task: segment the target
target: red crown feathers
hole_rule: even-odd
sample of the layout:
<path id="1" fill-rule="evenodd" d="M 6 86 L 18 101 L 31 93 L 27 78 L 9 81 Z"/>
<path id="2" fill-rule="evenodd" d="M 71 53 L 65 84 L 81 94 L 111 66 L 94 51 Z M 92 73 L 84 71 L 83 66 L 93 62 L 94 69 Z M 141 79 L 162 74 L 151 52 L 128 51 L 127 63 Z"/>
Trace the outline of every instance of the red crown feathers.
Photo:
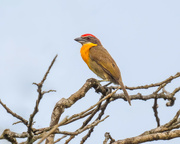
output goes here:
<path id="1" fill-rule="evenodd" d="M 82 37 L 91 36 L 96 38 L 94 35 L 90 34 L 84 34 L 80 36 Z"/>

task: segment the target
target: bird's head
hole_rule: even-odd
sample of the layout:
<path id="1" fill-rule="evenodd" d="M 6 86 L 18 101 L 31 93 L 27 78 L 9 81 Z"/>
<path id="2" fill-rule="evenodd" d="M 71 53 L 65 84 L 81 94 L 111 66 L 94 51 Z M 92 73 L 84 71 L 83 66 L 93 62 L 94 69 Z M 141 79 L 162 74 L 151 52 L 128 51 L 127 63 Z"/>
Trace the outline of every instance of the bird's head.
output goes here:
<path id="1" fill-rule="evenodd" d="M 98 46 L 102 45 L 98 38 L 97 39 L 94 35 L 90 34 L 83 34 L 85 35 L 80 35 L 82 36 L 74 39 L 74 40 L 82 44 L 83 45 L 89 43 L 97 44 Z"/>

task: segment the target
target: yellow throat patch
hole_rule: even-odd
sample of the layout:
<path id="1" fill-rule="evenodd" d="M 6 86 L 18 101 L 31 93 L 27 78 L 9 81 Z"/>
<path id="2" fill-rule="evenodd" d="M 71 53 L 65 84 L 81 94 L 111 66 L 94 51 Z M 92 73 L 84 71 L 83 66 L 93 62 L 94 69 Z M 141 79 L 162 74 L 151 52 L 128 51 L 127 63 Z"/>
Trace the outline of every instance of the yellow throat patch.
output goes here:
<path id="1" fill-rule="evenodd" d="M 97 44 L 91 43 L 85 43 L 87 44 L 83 44 L 83 46 L 82 46 L 80 51 L 81 55 L 81 56 L 85 62 L 88 66 L 89 68 L 89 58 L 90 60 L 89 55 L 89 49 L 94 46 L 97 46 Z"/>

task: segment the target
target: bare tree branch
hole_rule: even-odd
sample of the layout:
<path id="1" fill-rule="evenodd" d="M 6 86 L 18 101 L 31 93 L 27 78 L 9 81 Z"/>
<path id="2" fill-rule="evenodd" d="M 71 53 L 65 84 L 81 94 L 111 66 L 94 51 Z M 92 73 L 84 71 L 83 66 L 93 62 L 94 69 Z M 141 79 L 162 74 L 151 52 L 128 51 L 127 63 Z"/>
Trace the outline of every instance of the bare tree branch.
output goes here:
<path id="1" fill-rule="evenodd" d="M 45 93 L 48 93 L 53 91 L 54 93 L 54 90 L 51 90 L 42 92 L 42 87 L 44 83 L 44 81 L 45 81 L 47 77 L 49 72 L 50 72 L 50 70 L 52 67 L 58 55 L 56 55 L 50 65 L 43 78 L 40 83 L 36 84 L 38 83 L 32 83 L 36 85 L 37 85 L 38 89 L 37 88 L 38 95 L 38 99 L 37 99 L 35 107 L 33 112 L 30 116 L 29 120 L 28 131 L 29 135 L 28 139 L 28 143 L 30 144 L 34 141 L 31 140 L 33 139 L 32 126 L 34 117 L 37 113 L 39 110 L 38 111 L 39 104 L 42 98 Z"/>
<path id="2" fill-rule="evenodd" d="M 123 140 L 119 140 L 113 143 L 114 144 L 125 144 L 129 143 L 132 144 L 136 144 L 149 141 L 160 140 L 168 140 L 173 138 L 180 137 L 180 130 L 176 130 L 172 131 L 170 130 L 174 129 L 174 126 L 178 126 L 176 125 L 180 122 L 177 123 L 179 115 L 180 115 L 180 109 L 176 114 L 174 118 L 170 121 L 164 125 L 161 126 L 156 128 L 149 131 L 147 131 L 140 135 L 135 137 L 129 138 Z M 180 127 L 180 126 L 179 124 L 179 127 L 175 127 L 178 128 Z"/>
<path id="3" fill-rule="evenodd" d="M 157 94 L 158 95 L 154 95 L 154 93 L 147 95 L 143 95 L 140 93 L 135 94 L 130 96 L 131 98 L 131 100 L 140 100 L 147 101 L 145 100 L 155 99 L 157 96 L 157 99 L 164 99 L 170 101 L 165 105 L 169 106 L 173 106 L 175 99 L 176 99 L 173 94 L 174 93 L 174 91 L 171 93 L 166 93 L 162 92 Z M 124 94 L 114 94 L 111 98 L 110 100 L 113 101 L 117 99 L 122 99 L 126 101 Z M 175 92 L 176 94 L 178 91 Z"/>
<path id="4" fill-rule="evenodd" d="M 29 135 L 27 133 L 17 134 L 19 133 L 12 132 L 8 129 L 5 129 L 1 136 L 0 135 L 0 139 L 5 139 L 12 143 L 13 144 L 18 144 L 17 140 L 15 139 L 18 138 L 25 138 Z"/>
<path id="5" fill-rule="evenodd" d="M 17 138 L 28 139 L 20 144 L 31 144 L 38 140 L 39 140 L 38 144 L 42 143 L 46 138 L 46 144 L 53 144 L 59 142 L 63 139 L 65 139 L 65 144 L 67 144 L 78 135 L 87 130 L 87 134 L 82 137 L 81 144 L 84 144 L 91 135 L 95 127 L 101 122 L 105 120 L 108 116 L 101 120 L 108 105 L 115 100 L 120 99 L 126 101 L 124 93 L 119 94 L 115 93 L 121 88 L 120 86 L 114 87 L 107 87 L 107 85 L 103 86 L 95 79 L 88 79 L 84 85 L 75 93 L 68 98 L 67 99 L 63 98 L 57 102 L 52 112 L 50 126 L 38 129 L 33 128 L 34 118 L 38 112 L 38 108 L 41 100 L 46 93 L 55 92 L 55 90 L 51 90 L 43 91 L 42 88 L 45 81 L 58 55 L 56 55 L 50 65 L 43 78 L 40 83 L 32 83 L 38 86 L 37 87 L 38 97 L 33 111 L 29 118 L 29 122 L 20 116 L 15 113 L 11 110 L 0 100 L 0 104 L 5 108 L 8 113 L 20 120 L 20 121 L 13 124 L 21 122 L 25 124 L 28 128 L 27 132 L 19 133 L 13 132 L 6 128 L 3 133 L 0 135 L 0 139 L 5 139 L 14 144 L 18 144 Z M 171 139 L 176 137 L 180 137 L 180 130 L 174 130 L 180 128 L 180 119 L 179 117 L 180 113 L 180 109 L 176 114 L 173 119 L 164 125 L 160 125 L 160 119 L 158 115 L 158 99 L 162 99 L 167 100 L 166 106 L 173 106 L 176 99 L 175 95 L 180 91 L 180 87 L 176 87 L 172 92 L 165 91 L 165 86 L 169 84 L 173 80 L 180 77 L 180 71 L 177 74 L 168 78 L 161 82 L 148 85 L 133 87 L 125 87 L 130 90 L 144 89 L 148 89 L 154 87 L 158 87 L 154 92 L 147 95 L 143 95 L 140 93 L 135 94 L 130 96 L 132 100 L 141 100 L 145 101 L 147 100 L 154 99 L 153 109 L 157 124 L 158 127 L 145 132 L 135 137 L 129 138 L 122 140 L 115 141 L 109 133 L 105 133 L 105 139 L 103 144 L 106 144 L 109 140 L 111 144 L 124 143 L 128 144 L 129 143 L 140 143 L 148 141 L 159 140 L 164 140 Z M 96 93 L 101 93 L 102 95 L 98 102 L 92 105 L 87 109 L 69 117 L 66 116 L 63 120 L 61 117 L 64 112 L 66 108 L 69 108 L 79 100 L 84 97 L 91 88 L 94 88 Z M 61 126 L 65 126 L 71 124 L 80 119 L 84 119 L 84 121 L 80 127 L 73 132 L 60 130 Z M 58 134 L 62 136 L 54 142 L 54 136 Z M 115 90 L 112 92 L 113 89 L 117 89 Z M 62 119 L 59 123 L 60 118 Z"/>
<path id="6" fill-rule="evenodd" d="M 173 76 L 171 76 L 165 80 L 164 81 L 153 84 L 145 85 L 134 87 L 130 87 L 126 86 L 125 88 L 130 90 L 141 89 L 147 89 L 152 87 L 156 87 L 161 85 L 165 83 L 169 83 L 173 80 L 179 77 L 180 77 L 180 72 L 178 72 Z M 116 88 L 118 87 L 116 86 L 117 87 L 112 86 L 111 88 L 117 89 Z"/>
<path id="7" fill-rule="evenodd" d="M 178 118 L 180 114 L 180 109 L 176 114 L 172 120 L 165 124 L 161 126 L 156 128 L 149 131 L 147 131 L 140 135 L 146 135 L 156 133 L 162 132 L 169 131 L 176 128 L 180 128 L 180 127 L 176 127 L 174 127 L 178 125 L 179 126 L 180 126 L 180 125 L 177 124 L 179 123 Z"/>
<path id="8" fill-rule="evenodd" d="M 57 124 L 61 115 L 64 111 L 65 108 L 69 108 L 70 107 L 78 100 L 85 96 L 86 92 L 92 87 L 97 88 L 97 87 L 102 90 L 103 90 L 98 81 L 94 79 L 90 79 L 88 80 L 87 80 L 85 84 L 74 94 L 72 95 L 67 99 L 63 98 L 59 101 L 56 104 L 52 114 L 51 119 L 50 127 L 51 127 Z M 83 114 L 94 108 L 94 107 L 98 105 L 103 101 L 112 96 L 118 89 L 113 92 L 109 94 L 105 97 L 99 101 L 94 105 L 92 106 L 88 109 L 82 113 L 80 114 Z M 46 141 L 46 144 L 52 144 L 54 140 L 54 135 L 52 135 L 48 137 Z"/>
<path id="9" fill-rule="evenodd" d="M 137 144 L 149 141 L 160 140 L 168 140 L 178 137 L 180 137 L 180 130 L 173 130 L 175 131 L 171 131 L 160 133 L 158 133 L 146 135 L 136 137 L 128 138 L 124 140 L 120 140 L 113 143 L 111 144 Z"/>

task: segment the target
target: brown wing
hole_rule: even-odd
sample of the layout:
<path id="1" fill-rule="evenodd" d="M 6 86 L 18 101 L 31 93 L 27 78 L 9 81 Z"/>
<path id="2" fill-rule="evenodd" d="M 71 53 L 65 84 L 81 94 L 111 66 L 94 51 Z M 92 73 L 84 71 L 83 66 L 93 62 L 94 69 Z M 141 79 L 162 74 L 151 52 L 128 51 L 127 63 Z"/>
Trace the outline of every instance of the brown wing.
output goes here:
<path id="1" fill-rule="evenodd" d="M 101 46 L 95 46 L 97 47 L 92 47 L 90 50 L 90 54 L 89 52 L 91 60 L 95 61 L 96 63 L 102 67 L 107 74 L 115 80 L 115 84 L 116 82 L 118 85 L 119 81 L 118 83 L 120 76 L 121 78 L 119 69 L 118 67 L 114 60 L 105 48 Z"/>
<path id="2" fill-rule="evenodd" d="M 113 59 L 106 49 L 101 46 L 95 46 L 97 47 L 92 47 L 90 50 L 90 57 L 93 62 L 97 63 L 97 65 L 99 65 L 104 71 L 105 72 L 110 76 L 110 78 L 112 81 L 113 82 L 120 85 L 125 94 L 125 96 L 130 105 L 131 105 L 131 100 L 128 94 L 122 81 L 122 80 L 119 68 L 118 67 Z"/>

